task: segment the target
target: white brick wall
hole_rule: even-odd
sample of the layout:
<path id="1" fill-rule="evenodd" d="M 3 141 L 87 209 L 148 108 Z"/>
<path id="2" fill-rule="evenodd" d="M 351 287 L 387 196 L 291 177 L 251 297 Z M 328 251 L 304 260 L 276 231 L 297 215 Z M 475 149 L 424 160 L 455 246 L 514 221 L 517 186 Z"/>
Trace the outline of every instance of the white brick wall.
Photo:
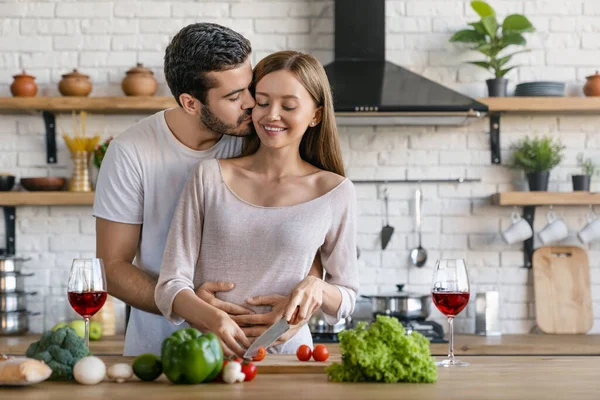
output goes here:
<path id="1" fill-rule="evenodd" d="M 341 127 L 340 132 L 345 162 L 351 179 L 385 178 L 445 178 L 462 176 L 482 178 L 481 184 L 424 184 L 424 223 L 423 243 L 430 255 L 426 266 L 420 270 L 409 265 L 408 254 L 414 246 L 414 185 L 390 185 L 390 223 L 397 228 L 387 249 L 382 252 L 378 234 L 383 224 L 382 188 L 374 185 L 356 185 L 359 202 L 359 262 L 363 293 L 393 290 L 396 283 L 406 283 L 409 290 L 427 292 L 435 259 L 442 257 L 465 257 L 469 266 L 473 291 L 498 289 L 506 306 L 502 311 L 503 331 L 507 333 L 528 332 L 535 324 L 533 284 L 530 271 L 522 269 L 523 257 L 518 245 L 506 246 L 499 233 L 508 226 L 511 209 L 491 206 L 488 195 L 503 190 L 526 188 L 522 174 L 490 163 L 488 121 L 482 121 L 467 127 Z M 8 96 L 12 76 L 23 68 L 36 76 L 42 95 L 55 95 L 61 75 L 76 67 L 93 78 L 95 95 L 120 95 L 120 82 L 125 71 L 139 61 L 152 68 L 161 84 L 158 94 L 168 94 L 162 71 L 163 48 L 181 27 L 200 20 L 224 24 L 246 35 L 253 42 L 253 63 L 272 51 L 290 48 L 313 52 L 324 64 L 333 58 L 333 0 L 161 1 L 43 2 L 23 1 L 0 1 L 0 96 Z M 529 80 L 566 80 L 570 94 L 579 95 L 586 76 L 596 70 L 600 56 L 600 6 L 597 0 L 491 0 L 500 16 L 525 12 L 538 30 L 527 38 L 532 51 L 519 57 L 520 68 L 510 74 L 511 90 L 516 83 Z M 388 58 L 432 79 L 473 96 L 484 96 L 485 72 L 463 63 L 480 57 L 447 42 L 452 33 L 476 18 L 467 0 L 388 0 L 386 14 L 387 48 Z M 95 247 L 95 226 L 88 207 L 20 207 L 17 212 L 17 251 L 32 258 L 29 268 L 37 274 L 27 283 L 42 293 L 63 284 L 72 258 L 93 254 Z M 529 134 L 552 134 L 569 147 L 563 165 L 552 172 L 551 190 L 571 190 L 570 174 L 576 171 L 575 157 L 580 151 L 597 158 L 600 154 L 600 117 L 575 115 L 503 116 L 501 144 L 506 165 L 510 144 Z M 71 164 L 62 139 L 58 138 L 59 164 L 48 166 L 45 161 L 42 118 L 33 116 L 0 116 L 0 170 L 22 176 L 70 176 Z M 90 117 L 88 126 L 114 136 L 144 116 L 109 115 Z M 600 244 L 591 244 L 592 279 L 596 314 L 595 333 L 600 329 Z M 563 207 L 556 210 L 568 222 L 572 240 L 583 223 L 586 207 Z M 473 313 L 469 311 L 456 327 L 468 332 L 474 330 Z M 542 228 L 547 207 L 537 212 L 536 228 Z M 58 126 L 69 130 L 70 116 L 58 117 Z M 41 317 L 31 322 L 34 331 L 43 330 Z M 44 311 L 41 297 L 35 310 Z M 432 315 L 443 321 L 439 312 Z"/>

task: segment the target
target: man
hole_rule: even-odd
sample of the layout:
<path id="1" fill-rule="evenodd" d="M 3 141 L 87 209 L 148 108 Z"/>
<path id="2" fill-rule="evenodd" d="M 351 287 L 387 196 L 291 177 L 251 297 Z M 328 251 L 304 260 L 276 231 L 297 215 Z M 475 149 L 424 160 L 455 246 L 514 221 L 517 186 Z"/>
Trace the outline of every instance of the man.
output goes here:
<path id="1" fill-rule="evenodd" d="M 243 137 L 251 132 L 251 110 L 256 104 L 248 88 L 252 79 L 250 59 L 251 43 L 240 34 L 217 24 L 200 23 L 187 26 L 174 36 L 166 51 L 164 64 L 165 78 L 179 107 L 159 112 L 137 123 L 112 141 L 104 158 L 97 182 L 94 212 L 96 218 L 97 256 L 104 260 L 109 293 L 132 306 L 125 342 L 124 355 L 137 355 L 148 352 L 159 354 L 162 340 L 180 326 L 171 325 L 159 312 L 154 300 L 154 292 L 170 223 L 181 192 L 192 167 L 200 161 L 211 158 L 226 158 L 239 155 Z M 275 306 L 273 312 L 244 318 L 244 331 L 250 336 L 257 336 L 280 316 L 280 296 L 268 296 L 252 303 Z M 234 289 L 232 284 L 221 282 L 208 282 L 196 290 L 196 294 L 209 303 L 231 315 L 252 314 L 247 308 L 217 300 L 214 292 Z"/>

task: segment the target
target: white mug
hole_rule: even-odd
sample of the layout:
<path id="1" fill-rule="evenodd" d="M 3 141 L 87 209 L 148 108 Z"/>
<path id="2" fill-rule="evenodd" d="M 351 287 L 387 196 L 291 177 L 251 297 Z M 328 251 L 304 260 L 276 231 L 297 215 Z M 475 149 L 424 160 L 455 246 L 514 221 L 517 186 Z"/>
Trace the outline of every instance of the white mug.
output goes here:
<path id="1" fill-rule="evenodd" d="M 519 242 L 527 240 L 533 236 L 533 231 L 529 223 L 524 219 L 516 212 L 513 212 L 511 216 L 512 220 L 511 226 L 502 233 L 503 238 L 506 243 L 510 245 Z"/>
<path id="2" fill-rule="evenodd" d="M 600 238 L 600 221 L 592 210 L 587 216 L 587 223 L 584 227 L 578 234 L 578 238 L 585 244 L 597 239 Z"/>
<path id="3" fill-rule="evenodd" d="M 568 237 L 568 228 L 566 224 L 563 220 L 556 217 L 554 211 L 550 210 L 547 216 L 548 223 L 544 229 L 540 231 L 538 235 L 542 243 L 546 245 L 551 243 L 560 241 Z"/>

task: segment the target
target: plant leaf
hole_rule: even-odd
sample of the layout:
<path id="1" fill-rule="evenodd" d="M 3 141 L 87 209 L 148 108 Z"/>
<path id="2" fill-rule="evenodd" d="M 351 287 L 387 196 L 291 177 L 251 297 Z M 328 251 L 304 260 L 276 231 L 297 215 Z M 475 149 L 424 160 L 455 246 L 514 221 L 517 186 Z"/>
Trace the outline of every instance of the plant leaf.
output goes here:
<path id="1" fill-rule="evenodd" d="M 496 71 L 496 76 L 497 78 L 501 78 L 505 76 L 508 72 L 514 68 L 518 67 L 517 66 L 513 66 L 505 69 L 501 69 Z"/>
<path id="2" fill-rule="evenodd" d="M 478 43 L 485 40 L 485 35 L 482 34 L 474 30 L 462 30 L 457 32 L 451 37 L 449 41 L 452 42 Z"/>
<path id="3" fill-rule="evenodd" d="M 480 22 L 471 22 L 473 23 L 468 23 L 468 25 L 472 26 L 476 31 L 484 35 L 487 35 L 487 33 L 482 23 Z"/>
<path id="4" fill-rule="evenodd" d="M 503 23 L 502 28 L 503 32 L 514 32 L 518 33 L 527 32 L 534 32 L 535 29 L 529 20 L 525 16 L 518 14 L 513 14 L 506 17 Z"/>
<path id="5" fill-rule="evenodd" d="M 487 16 L 482 18 L 481 22 L 486 32 L 490 37 L 495 38 L 498 27 L 498 24 L 495 16 Z"/>
<path id="6" fill-rule="evenodd" d="M 468 64 L 470 64 L 478 66 L 487 70 L 491 69 L 492 67 L 490 63 L 483 61 L 469 61 Z"/>
<path id="7" fill-rule="evenodd" d="M 478 51 L 488 56 L 489 57 L 491 57 L 495 50 L 493 45 L 489 43 L 485 43 L 483 44 L 478 46 L 472 49 Z"/>
<path id="8" fill-rule="evenodd" d="M 526 39 L 519 33 L 513 32 L 509 32 L 511 33 L 505 33 L 502 38 L 502 43 L 506 45 L 505 47 L 509 45 L 519 45 L 524 46 L 526 43 Z"/>
<path id="9" fill-rule="evenodd" d="M 497 60 L 497 63 L 499 67 L 500 67 L 506 64 L 514 55 L 522 53 L 528 52 L 531 50 L 520 50 L 505 56 Z"/>
<path id="10" fill-rule="evenodd" d="M 496 15 L 494 9 L 484 1 L 471 1 L 471 6 L 476 13 L 482 18 L 488 16 L 494 16 Z"/>

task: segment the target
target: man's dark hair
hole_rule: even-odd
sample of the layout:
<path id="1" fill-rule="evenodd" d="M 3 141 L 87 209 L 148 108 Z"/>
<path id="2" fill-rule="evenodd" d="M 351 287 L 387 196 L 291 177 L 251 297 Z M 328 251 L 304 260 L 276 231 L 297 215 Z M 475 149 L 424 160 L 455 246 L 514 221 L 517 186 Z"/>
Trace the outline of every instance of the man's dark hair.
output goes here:
<path id="1" fill-rule="evenodd" d="M 212 23 L 197 23 L 186 26 L 175 35 L 166 49 L 164 61 L 164 71 L 166 80 L 173 95 L 180 107 L 179 96 L 184 93 L 189 93 L 205 105 L 208 90 L 216 86 L 216 82 L 208 77 L 207 73 L 213 71 L 222 71 L 235 68 L 246 61 L 251 52 L 250 41 L 238 33 L 226 27 Z"/>

